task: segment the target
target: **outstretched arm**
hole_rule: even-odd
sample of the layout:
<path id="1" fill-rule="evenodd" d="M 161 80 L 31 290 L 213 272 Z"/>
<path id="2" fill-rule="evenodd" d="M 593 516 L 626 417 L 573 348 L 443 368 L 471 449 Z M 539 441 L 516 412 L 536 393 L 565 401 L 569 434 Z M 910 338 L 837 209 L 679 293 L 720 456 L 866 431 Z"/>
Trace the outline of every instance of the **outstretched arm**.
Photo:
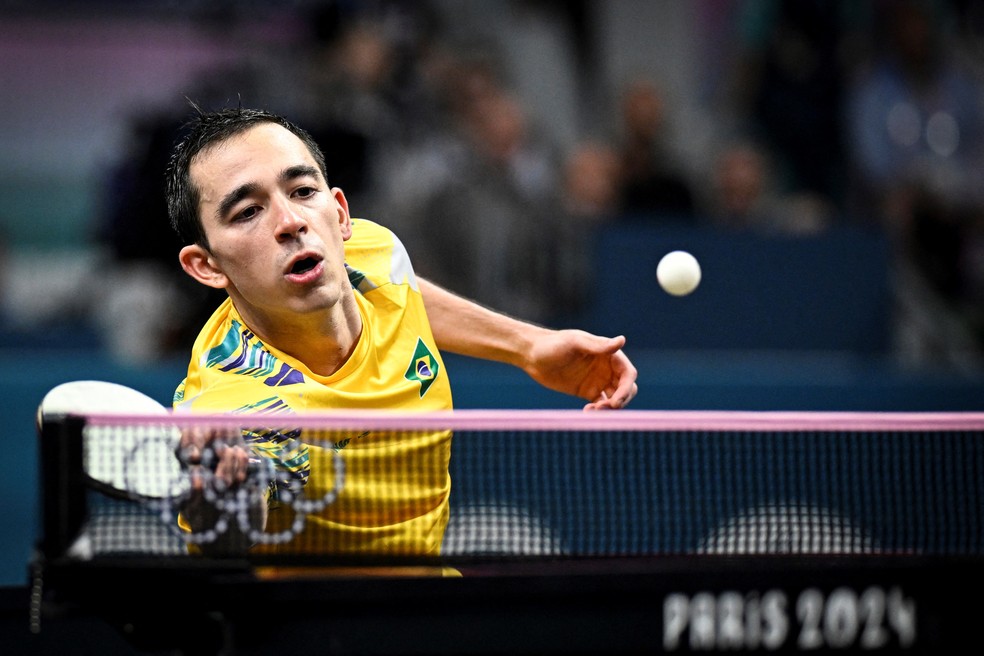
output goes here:
<path id="1" fill-rule="evenodd" d="M 588 401 L 583 409 L 618 409 L 626 406 L 637 393 L 637 371 L 623 351 L 625 337 L 601 337 L 579 330 L 553 330 L 509 317 L 454 294 L 426 280 L 418 279 L 435 339 L 439 348 L 452 353 L 510 364 L 522 369 L 535 381 L 552 390 L 576 396 Z"/>

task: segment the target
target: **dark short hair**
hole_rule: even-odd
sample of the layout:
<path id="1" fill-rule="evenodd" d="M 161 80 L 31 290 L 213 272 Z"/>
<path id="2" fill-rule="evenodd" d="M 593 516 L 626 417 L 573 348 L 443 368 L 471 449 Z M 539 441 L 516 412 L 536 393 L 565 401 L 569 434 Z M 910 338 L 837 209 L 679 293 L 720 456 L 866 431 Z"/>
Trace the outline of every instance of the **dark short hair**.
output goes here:
<path id="1" fill-rule="evenodd" d="M 168 214 L 172 228 L 176 231 L 184 244 L 199 244 L 208 249 L 208 243 L 199 213 L 200 191 L 190 180 L 190 167 L 192 159 L 199 153 L 238 134 L 242 133 L 255 125 L 267 122 L 282 126 L 298 137 L 309 150 L 323 176 L 327 179 L 324 154 L 310 134 L 284 117 L 262 110 L 239 107 L 209 112 L 204 111 L 193 103 L 195 114 L 183 127 L 183 136 L 174 147 L 167 169 L 165 182 Z"/>

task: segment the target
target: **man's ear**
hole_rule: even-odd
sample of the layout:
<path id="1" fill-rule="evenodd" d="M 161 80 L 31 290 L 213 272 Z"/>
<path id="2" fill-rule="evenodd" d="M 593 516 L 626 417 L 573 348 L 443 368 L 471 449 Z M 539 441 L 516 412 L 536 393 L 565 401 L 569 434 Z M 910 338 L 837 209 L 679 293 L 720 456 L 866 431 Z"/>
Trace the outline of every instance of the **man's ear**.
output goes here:
<path id="1" fill-rule="evenodd" d="M 229 283 L 229 279 L 216 264 L 207 249 L 197 244 L 184 246 L 179 253 L 179 260 L 186 273 L 204 285 L 218 289 L 225 289 Z"/>
<path id="2" fill-rule="evenodd" d="M 343 240 L 347 240 L 352 236 L 351 220 L 348 203 L 343 191 L 337 187 L 332 189 L 333 196 L 338 206 L 338 217 Z"/>

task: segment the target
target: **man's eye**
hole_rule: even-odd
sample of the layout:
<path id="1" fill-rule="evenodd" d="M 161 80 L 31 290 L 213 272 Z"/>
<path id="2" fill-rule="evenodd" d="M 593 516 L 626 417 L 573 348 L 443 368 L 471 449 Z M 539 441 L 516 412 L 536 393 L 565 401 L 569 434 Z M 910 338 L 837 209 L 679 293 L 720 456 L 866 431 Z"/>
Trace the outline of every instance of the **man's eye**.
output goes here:
<path id="1" fill-rule="evenodd" d="M 234 216 L 233 219 L 234 221 L 243 220 L 247 220 L 252 218 L 259 212 L 259 208 L 255 206 L 251 206 L 246 208 Z"/>
<path id="2" fill-rule="evenodd" d="M 317 191 L 317 189 L 313 187 L 306 186 L 298 188 L 295 192 L 295 195 L 301 198 L 308 198 L 314 195 Z"/>

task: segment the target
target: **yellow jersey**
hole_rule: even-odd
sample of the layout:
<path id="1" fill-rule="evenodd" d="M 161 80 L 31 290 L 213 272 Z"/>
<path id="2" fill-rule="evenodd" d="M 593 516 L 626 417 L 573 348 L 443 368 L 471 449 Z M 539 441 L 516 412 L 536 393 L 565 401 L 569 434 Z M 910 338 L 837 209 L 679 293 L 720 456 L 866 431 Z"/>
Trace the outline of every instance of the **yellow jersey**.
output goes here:
<path id="1" fill-rule="evenodd" d="M 358 410 L 438 411 L 452 409 L 451 384 L 434 340 L 409 257 L 398 238 L 388 229 L 365 219 L 352 219 L 352 236 L 345 244 L 346 266 L 364 326 L 352 356 L 339 370 L 327 377 L 313 373 L 304 363 L 263 342 L 248 327 L 228 298 L 205 324 L 194 345 L 186 379 L 177 388 L 174 400 L 175 411 L 257 414 L 263 421 L 244 435 L 256 455 L 277 469 L 277 483 L 272 486 L 266 534 L 286 533 L 293 538 L 283 544 L 257 544 L 256 552 L 393 554 L 438 555 L 449 512 L 451 435 L 449 431 L 332 433 L 290 428 L 291 414 L 335 409 Z M 312 501 L 316 509 L 298 523 L 294 508 Z"/>

